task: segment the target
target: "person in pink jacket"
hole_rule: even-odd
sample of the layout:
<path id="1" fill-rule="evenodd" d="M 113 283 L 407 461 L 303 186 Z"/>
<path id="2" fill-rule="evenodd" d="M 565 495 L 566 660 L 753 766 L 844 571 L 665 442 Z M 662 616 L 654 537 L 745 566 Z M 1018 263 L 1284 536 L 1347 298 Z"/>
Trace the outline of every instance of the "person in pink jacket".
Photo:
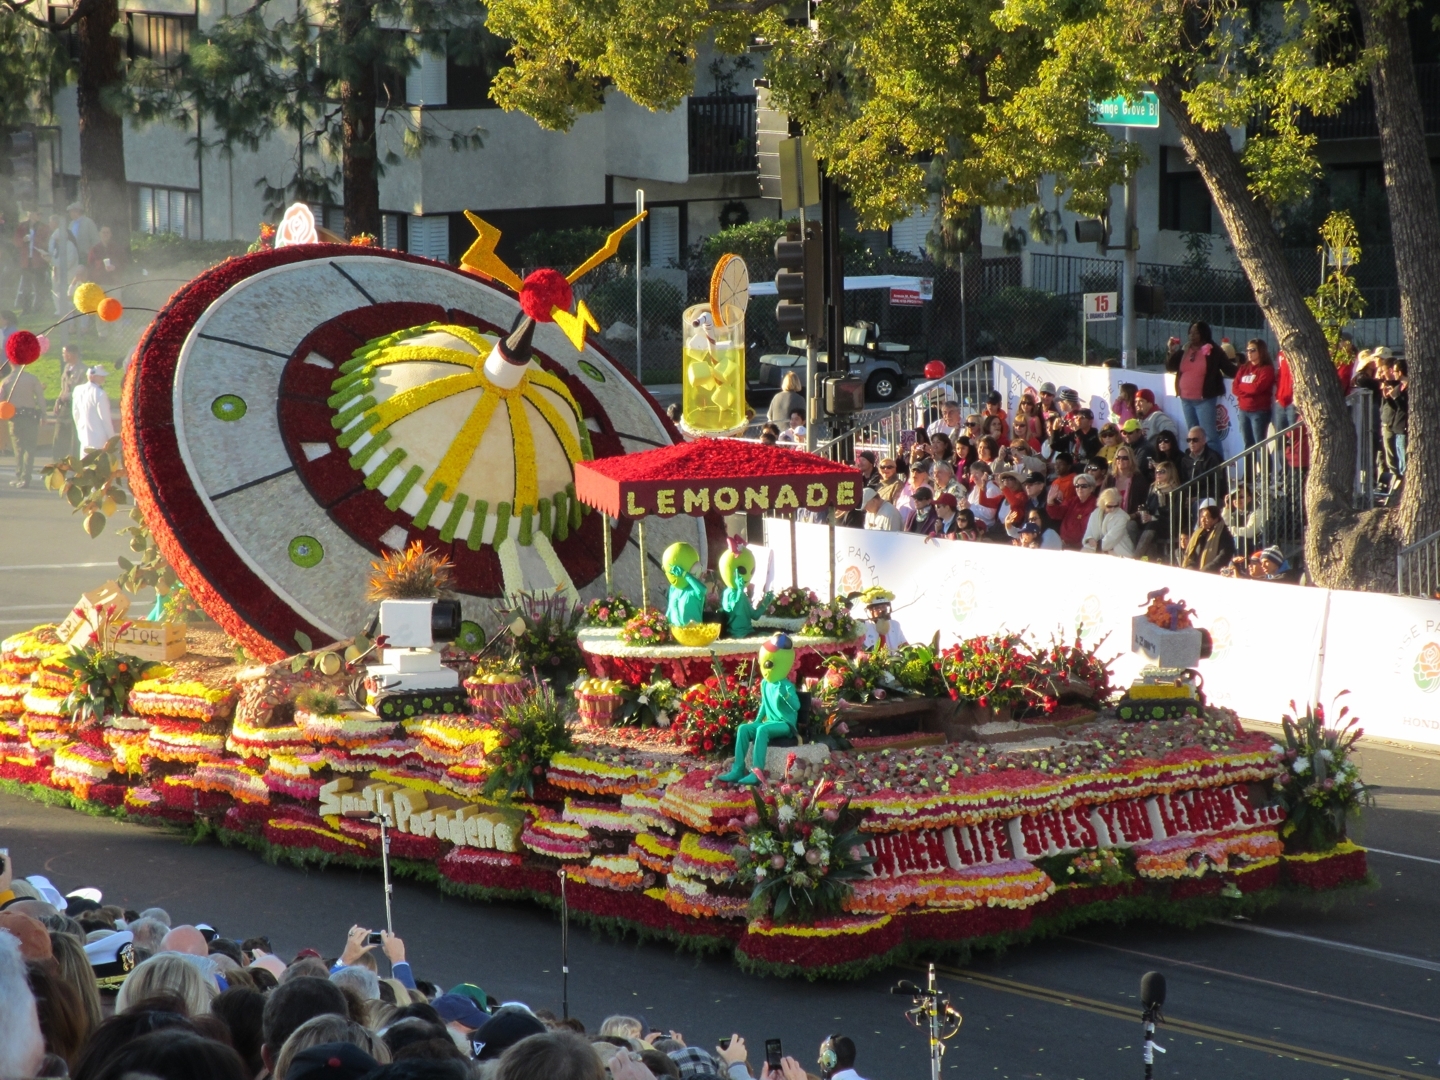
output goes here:
<path id="1" fill-rule="evenodd" d="M 1274 393 L 1274 427 L 1278 431 L 1294 424 L 1298 418 L 1294 402 L 1293 376 L 1288 361 L 1282 349 L 1278 355 L 1279 362 Z"/>
<path id="2" fill-rule="evenodd" d="M 1247 449 L 1266 438 L 1272 417 L 1276 374 L 1266 342 L 1257 338 L 1247 342 L 1245 359 L 1236 371 L 1232 386 L 1240 414 L 1239 423 L 1244 446 Z"/>

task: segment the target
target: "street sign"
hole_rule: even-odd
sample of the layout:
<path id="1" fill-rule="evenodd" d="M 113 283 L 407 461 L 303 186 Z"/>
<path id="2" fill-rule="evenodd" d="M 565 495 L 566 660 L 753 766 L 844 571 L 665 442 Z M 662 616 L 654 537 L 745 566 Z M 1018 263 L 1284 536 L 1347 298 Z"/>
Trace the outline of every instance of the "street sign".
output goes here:
<path id="1" fill-rule="evenodd" d="M 1083 297 L 1083 308 L 1085 322 L 1113 321 L 1118 318 L 1118 292 L 1103 292 L 1101 293 L 1086 293 Z"/>
<path id="2" fill-rule="evenodd" d="M 1157 94 L 1143 91 L 1138 101 L 1127 100 L 1123 95 L 1092 103 L 1093 114 L 1095 123 L 1106 126 L 1159 128 L 1160 124 L 1160 108 Z"/>
<path id="3" fill-rule="evenodd" d="M 933 278 L 919 278 L 914 286 L 893 286 L 889 289 L 891 306 L 914 307 L 923 307 L 924 302 L 933 299 Z"/>

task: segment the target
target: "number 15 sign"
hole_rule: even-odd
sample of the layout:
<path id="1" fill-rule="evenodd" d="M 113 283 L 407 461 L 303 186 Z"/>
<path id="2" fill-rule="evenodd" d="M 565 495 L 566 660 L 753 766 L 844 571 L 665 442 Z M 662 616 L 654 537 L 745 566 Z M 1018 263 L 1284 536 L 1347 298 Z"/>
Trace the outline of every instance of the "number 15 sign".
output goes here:
<path id="1" fill-rule="evenodd" d="M 1112 321 L 1118 318 L 1118 292 L 1102 292 L 1100 293 L 1087 293 L 1083 295 L 1084 322 Z"/>

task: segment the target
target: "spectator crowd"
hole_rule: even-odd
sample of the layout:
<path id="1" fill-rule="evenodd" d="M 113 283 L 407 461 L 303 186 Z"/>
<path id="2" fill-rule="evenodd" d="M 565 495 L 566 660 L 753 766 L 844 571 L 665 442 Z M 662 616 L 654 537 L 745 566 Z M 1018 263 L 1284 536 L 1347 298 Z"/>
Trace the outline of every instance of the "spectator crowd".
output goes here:
<path id="1" fill-rule="evenodd" d="M 136 911 L 105 903 L 97 889 L 77 889 L 64 896 L 42 875 L 12 880 L 8 855 L 0 856 L 0 1077 L 10 1080 L 52 1077 L 84 1080 L 537 1080 L 859 1080 L 854 1041 L 834 1034 L 820 1047 L 815 1072 L 771 1050 L 753 1073 L 745 1040 L 733 1032 L 710 1048 L 688 1044 L 680 1032 L 651 1030 L 632 1016 L 609 1016 L 590 1034 L 582 1022 L 514 1001 L 501 1002 L 471 981 L 445 989 L 415 975 L 400 937 L 354 925 L 334 957 L 307 947 L 288 960 L 275 954 L 268 937 L 226 938 L 207 924 L 176 925 L 160 907 Z"/>
<path id="2" fill-rule="evenodd" d="M 1011 417 L 998 390 L 988 393 L 981 412 L 965 415 L 954 397 L 941 402 L 939 418 L 915 432 L 907 454 L 892 457 L 861 449 L 856 462 L 865 480 L 862 506 L 841 522 L 852 527 L 921 534 L 929 541 L 978 541 L 1176 562 L 1191 569 L 1277 581 L 1297 578 L 1280 547 L 1264 544 L 1253 492 L 1243 480 L 1232 491 L 1216 429 L 1216 406 L 1224 391 L 1223 377 L 1233 377 L 1241 414 L 1240 429 L 1247 448 L 1295 421 L 1287 367 L 1276 369 L 1263 339 L 1249 341 L 1243 363 L 1228 342 L 1216 346 L 1207 325 L 1195 323 L 1186 345 L 1173 338 L 1169 363 L 1187 423 L 1184 431 L 1160 408 L 1152 391 L 1123 382 L 1107 423 L 1097 425 L 1093 411 L 1083 406 L 1077 391 L 1048 382 L 1023 392 Z M 1235 555 L 1240 546 L 1254 549 L 1248 559 Z M 1403 463 L 1403 438 L 1394 455 Z"/>

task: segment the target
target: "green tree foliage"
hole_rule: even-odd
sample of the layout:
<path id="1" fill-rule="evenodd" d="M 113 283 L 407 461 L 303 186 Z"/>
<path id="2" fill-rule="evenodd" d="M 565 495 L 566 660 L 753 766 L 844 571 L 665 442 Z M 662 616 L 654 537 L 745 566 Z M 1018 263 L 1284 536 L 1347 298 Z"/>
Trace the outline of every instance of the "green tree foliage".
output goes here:
<path id="1" fill-rule="evenodd" d="M 50 33 L 35 26 L 14 10 L 0 4 L 0 132 L 12 130 L 28 123 L 43 123 L 50 118 L 49 92 L 64 78 L 63 60 Z"/>

